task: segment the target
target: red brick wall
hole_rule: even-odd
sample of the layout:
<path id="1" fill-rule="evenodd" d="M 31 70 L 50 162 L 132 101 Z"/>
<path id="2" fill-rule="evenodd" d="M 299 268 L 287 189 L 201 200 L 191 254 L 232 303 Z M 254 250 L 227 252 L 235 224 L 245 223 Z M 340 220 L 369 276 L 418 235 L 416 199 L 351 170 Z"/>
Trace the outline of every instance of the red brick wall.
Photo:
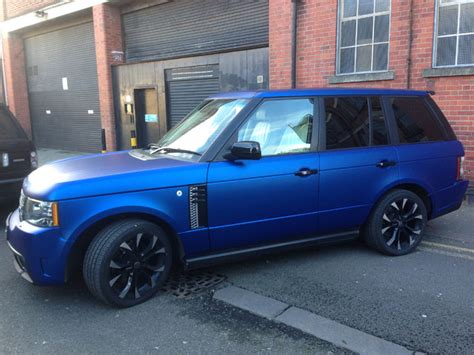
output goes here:
<path id="1" fill-rule="evenodd" d="M 123 52 L 121 21 L 120 9 L 108 4 L 101 4 L 93 7 L 94 32 L 95 38 L 97 67 L 101 118 L 102 127 L 106 132 L 107 151 L 116 150 L 116 136 L 112 79 L 112 70 L 111 66 L 114 64 L 119 64 L 123 62 L 123 55 L 120 59 L 117 52 Z"/>
<path id="2" fill-rule="evenodd" d="M 394 80 L 390 80 L 337 84 L 329 84 L 329 78 L 335 75 L 336 61 L 337 1 L 313 0 L 299 0 L 298 7 L 297 87 L 326 87 L 330 86 L 408 88 L 408 63 L 411 59 L 410 88 L 422 90 L 436 90 L 434 98 L 440 106 L 450 121 L 459 139 L 463 142 L 466 152 L 466 174 L 474 181 L 474 76 L 467 76 L 432 78 L 424 78 L 422 74 L 424 69 L 431 69 L 434 17 L 434 0 L 413 0 L 413 40 L 411 48 L 411 58 L 408 58 L 410 34 L 410 0 L 392 0 L 389 64 L 389 70 L 394 72 Z M 291 0 L 271 0 L 270 5 L 270 88 L 289 88 L 291 83 Z"/>
<path id="3" fill-rule="evenodd" d="M 45 7 L 61 1 L 62 0 L 6 0 L 4 5 L 5 7 L 2 20 L 22 15 Z"/>
<path id="4" fill-rule="evenodd" d="M 31 137 L 31 127 L 29 106 L 27 86 L 27 81 L 25 67 L 25 60 L 23 43 L 23 39 L 15 35 L 11 34 L 3 38 L 3 47 L 5 74 L 7 99 L 10 110 L 14 113 L 16 117 L 29 136 Z"/>

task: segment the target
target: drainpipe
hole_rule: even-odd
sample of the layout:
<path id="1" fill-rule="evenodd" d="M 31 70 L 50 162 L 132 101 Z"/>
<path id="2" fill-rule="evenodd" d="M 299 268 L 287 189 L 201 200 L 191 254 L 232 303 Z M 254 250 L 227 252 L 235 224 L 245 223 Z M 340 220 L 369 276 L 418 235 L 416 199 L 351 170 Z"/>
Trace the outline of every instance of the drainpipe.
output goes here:
<path id="1" fill-rule="evenodd" d="M 412 52 L 413 34 L 413 0 L 410 0 L 409 21 L 409 34 L 408 43 L 407 64 L 407 70 L 406 83 L 407 89 L 410 89 L 411 85 L 411 75 L 412 61 L 411 56 Z"/>
<path id="2" fill-rule="evenodd" d="M 291 32 L 291 88 L 296 88 L 296 68 L 297 62 L 296 64 L 297 46 L 297 0 L 292 0 L 291 27 L 292 25 Z"/>

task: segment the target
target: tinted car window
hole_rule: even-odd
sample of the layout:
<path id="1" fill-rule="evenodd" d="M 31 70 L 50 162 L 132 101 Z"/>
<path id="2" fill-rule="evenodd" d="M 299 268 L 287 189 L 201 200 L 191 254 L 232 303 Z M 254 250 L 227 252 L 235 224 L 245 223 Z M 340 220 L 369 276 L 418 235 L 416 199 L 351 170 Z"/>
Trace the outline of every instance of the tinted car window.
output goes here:
<path id="1" fill-rule="evenodd" d="M 377 97 L 370 98 L 371 106 L 372 131 L 372 145 L 384 145 L 388 144 L 388 134 L 386 122 L 384 113 L 381 104 L 380 99 Z"/>
<path id="2" fill-rule="evenodd" d="M 311 142 L 314 107 L 314 99 L 305 98 L 303 99 L 269 100 L 262 103 L 251 115 L 247 121 L 240 129 L 238 133 L 238 141 L 255 141 L 260 143 L 262 156 L 267 156 L 303 152 L 311 150 Z"/>
<path id="3" fill-rule="evenodd" d="M 444 140 L 445 136 L 444 132 L 438 120 L 432 113 L 424 102 L 423 98 L 413 97 L 398 97 L 396 98 L 391 98 L 390 100 L 398 129 L 399 137 L 401 143 L 412 143 Z"/>
<path id="4" fill-rule="evenodd" d="M 325 98 L 326 122 L 326 149 L 336 149 L 369 146 L 370 140 L 370 127 L 369 122 L 368 99 L 365 97 L 339 97 L 335 98 Z"/>
<path id="5" fill-rule="evenodd" d="M 23 136 L 21 131 L 8 115 L 2 112 L 0 114 L 0 139 L 3 140 L 18 138 L 22 138 Z"/>

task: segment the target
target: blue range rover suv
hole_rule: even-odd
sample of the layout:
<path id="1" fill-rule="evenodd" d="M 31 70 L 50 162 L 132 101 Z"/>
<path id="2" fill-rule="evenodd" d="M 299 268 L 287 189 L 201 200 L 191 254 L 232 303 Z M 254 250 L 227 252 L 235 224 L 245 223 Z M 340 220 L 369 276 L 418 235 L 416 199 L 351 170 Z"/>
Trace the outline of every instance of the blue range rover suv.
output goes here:
<path id="1" fill-rule="evenodd" d="M 209 264 L 272 251 L 353 239 L 361 236 L 368 245 L 385 254 L 402 255 L 413 251 L 420 242 L 427 221 L 459 208 L 468 185 L 462 170 L 464 151 L 443 114 L 427 92 L 377 89 L 308 89 L 304 90 L 228 93 L 210 97 L 159 141 L 145 149 L 68 159 L 40 167 L 25 180 L 19 208 L 7 219 L 7 239 L 14 256 L 15 267 L 26 280 L 43 285 L 64 283 L 74 271 L 82 268 L 84 279 L 92 294 L 104 302 L 121 307 L 133 306 L 150 298 L 161 288 L 173 265 L 181 264 L 186 268 L 202 267 Z"/>

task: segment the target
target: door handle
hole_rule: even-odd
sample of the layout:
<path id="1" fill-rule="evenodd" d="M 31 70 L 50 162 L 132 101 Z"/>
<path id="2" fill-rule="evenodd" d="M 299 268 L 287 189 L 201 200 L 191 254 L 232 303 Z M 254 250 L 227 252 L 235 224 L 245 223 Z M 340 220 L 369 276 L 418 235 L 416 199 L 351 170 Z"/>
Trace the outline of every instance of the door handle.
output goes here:
<path id="1" fill-rule="evenodd" d="M 317 172 L 319 171 L 315 169 L 303 168 L 301 169 L 294 174 L 297 176 L 304 177 L 319 173 Z"/>
<path id="2" fill-rule="evenodd" d="M 376 164 L 376 167 L 382 168 L 386 168 L 391 166 L 395 166 L 396 164 L 396 162 L 394 161 L 384 159 Z"/>

